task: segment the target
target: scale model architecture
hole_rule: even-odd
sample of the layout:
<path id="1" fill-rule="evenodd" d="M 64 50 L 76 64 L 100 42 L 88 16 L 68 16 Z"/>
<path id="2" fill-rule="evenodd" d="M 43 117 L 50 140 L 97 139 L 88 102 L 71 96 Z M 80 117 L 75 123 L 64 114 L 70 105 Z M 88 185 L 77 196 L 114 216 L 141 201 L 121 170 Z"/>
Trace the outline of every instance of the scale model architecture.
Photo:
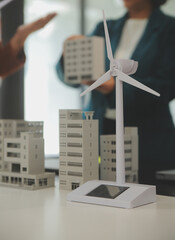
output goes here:
<path id="1" fill-rule="evenodd" d="M 104 39 L 101 37 L 84 37 L 84 38 L 72 40 L 67 40 L 65 44 L 64 64 L 65 74 L 64 81 L 71 84 L 76 84 L 80 83 L 84 80 L 93 81 L 98 78 L 103 74 L 104 74 Z"/>
<path id="2" fill-rule="evenodd" d="M 45 188 L 54 186 L 54 181 L 55 173 L 45 173 L 44 166 L 44 150 L 43 127 L 43 122 L 30 122 L 22 120 L 0 120 L 0 185 L 6 186 L 15 187 L 32 190 Z"/>
<path id="3" fill-rule="evenodd" d="M 125 166 L 125 178 L 126 182 L 138 183 L 138 129 L 135 127 L 125 127 L 124 130 L 125 130 L 124 139 L 124 144 Z M 100 154 L 101 158 L 100 171 L 100 180 L 116 181 L 116 136 L 114 135 L 101 135 L 100 138 Z"/>
<path id="4" fill-rule="evenodd" d="M 59 183 L 60 189 L 72 190 L 78 187 L 84 183 L 90 180 L 99 179 L 98 160 L 98 120 L 93 120 L 93 112 L 84 112 L 80 110 L 59 110 L 60 139 L 60 147 L 59 170 Z M 85 119 L 82 117 L 85 116 Z"/>

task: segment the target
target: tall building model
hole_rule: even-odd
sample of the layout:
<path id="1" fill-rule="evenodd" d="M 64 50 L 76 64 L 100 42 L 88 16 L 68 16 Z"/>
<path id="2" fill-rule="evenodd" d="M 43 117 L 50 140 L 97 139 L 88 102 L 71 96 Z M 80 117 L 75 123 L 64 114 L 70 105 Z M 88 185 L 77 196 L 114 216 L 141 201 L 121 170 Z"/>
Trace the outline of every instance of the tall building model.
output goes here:
<path id="1" fill-rule="evenodd" d="M 22 120 L 0 120 L 0 183 L 1 185 L 17 187 L 33 190 L 48 187 L 54 186 L 54 173 L 45 173 L 44 166 L 44 150 L 43 127 L 43 122 L 30 122 Z"/>
<path id="2" fill-rule="evenodd" d="M 126 182 L 137 182 L 138 180 L 138 137 L 137 128 L 135 127 L 125 127 L 124 143 L 125 153 L 125 176 Z M 100 179 L 103 180 L 116 181 L 116 139 L 115 135 L 104 135 L 100 136 L 100 151 L 101 155 L 100 174 Z"/>
<path id="3" fill-rule="evenodd" d="M 87 181 L 99 178 L 98 173 L 98 120 L 93 120 L 93 112 L 86 112 L 84 113 L 80 110 L 59 110 L 60 137 L 60 147 L 59 170 L 59 183 L 60 189 L 64 189 L 71 190 L 76 188 Z"/>
<path id="4" fill-rule="evenodd" d="M 86 80 L 93 81 L 99 78 L 104 72 L 104 39 L 101 37 L 84 37 L 84 38 L 66 41 L 65 45 L 64 62 L 64 67 L 65 77 L 64 75 L 65 82 L 71 83 L 72 84 L 76 84 L 82 82 L 82 80 Z"/>

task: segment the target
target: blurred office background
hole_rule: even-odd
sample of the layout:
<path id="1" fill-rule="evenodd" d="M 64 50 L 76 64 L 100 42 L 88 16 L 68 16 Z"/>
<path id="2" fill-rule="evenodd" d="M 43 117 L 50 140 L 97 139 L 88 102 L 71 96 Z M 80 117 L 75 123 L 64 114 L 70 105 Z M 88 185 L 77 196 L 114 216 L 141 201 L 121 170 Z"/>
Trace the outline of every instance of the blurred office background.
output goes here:
<path id="1" fill-rule="evenodd" d="M 62 52 L 64 40 L 68 37 L 75 34 L 87 34 L 91 32 L 98 21 L 102 20 L 102 14 L 101 10 L 104 9 L 107 18 L 116 18 L 121 16 L 125 10 L 120 0 L 101 0 L 99 1 L 87 0 L 19 0 L 14 0 L 14 9 L 9 5 L 4 11 L 2 15 L 7 24 L 11 24 L 11 16 L 7 17 L 8 12 L 17 16 L 12 20 L 18 24 L 23 22 L 27 23 L 47 14 L 49 12 L 56 11 L 59 15 L 43 29 L 31 35 L 26 42 L 25 48 L 27 59 L 24 71 L 17 74 L 15 78 L 20 78 L 17 83 L 9 79 L 7 83 L 3 83 L 1 91 L 0 99 L 4 98 L 3 104 L 0 110 L 1 118 L 23 118 L 27 120 L 40 121 L 44 121 L 45 152 L 46 156 L 58 156 L 59 152 L 59 142 L 58 109 L 65 109 L 80 108 L 80 101 L 79 90 L 68 87 L 62 84 L 56 75 L 55 68 L 56 63 Z M 163 7 L 163 11 L 170 15 L 175 16 L 175 0 L 169 0 Z M 9 97 L 12 95 L 15 88 L 21 88 L 12 99 L 7 112 L 1 111 L 4 104 L 9 101 Z M 171 101 L 170 106 L 173 117 L 175 120 L 175 101 Z M 16 105 L 11 106 L 14 100 L 18 99 Z M 4 33 L 6 38 L 10 35 Z M 9 92 L 9 88 L 13 89 Z M 12 115 L 9 111 L 13 111 Z"/>

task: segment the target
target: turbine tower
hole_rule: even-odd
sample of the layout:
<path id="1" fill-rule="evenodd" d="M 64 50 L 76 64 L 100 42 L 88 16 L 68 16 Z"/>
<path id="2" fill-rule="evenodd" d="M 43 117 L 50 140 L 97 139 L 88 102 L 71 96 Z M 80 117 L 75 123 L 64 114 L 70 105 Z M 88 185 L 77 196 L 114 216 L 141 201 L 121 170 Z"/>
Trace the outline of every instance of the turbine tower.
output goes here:
<path id="1" fill-rule="evenodd" d="M 116 180 L 118 185 L 123 185 L 125 182 L 125 169 L 124 148 L 124 134 L 123 111 L 123 82 L 125 82 L 133 86 L 150 93 L 157 96 L 161 95 L 150 88 L 146 86 L 132 78 L 128 76 L 136 72 L 138 65 L 138 63 L 133 60 L 127 60 L 123 59 L 119 60 L 113 58 L 113 57 L 110 40 L 106 21 L 105 16 L 103 10 L 103 15 L 105 35 L 107 50 L 107 55 L 110 62 L 110 69 L 101 77 L 97 80 L 88 88 L 83 92 L 82 92 L 80 96 L 82 96 L 98 87 L 102 84 L 107 81 L 112 77 L 116 78 L 115 79 L 116 95 Z"/>

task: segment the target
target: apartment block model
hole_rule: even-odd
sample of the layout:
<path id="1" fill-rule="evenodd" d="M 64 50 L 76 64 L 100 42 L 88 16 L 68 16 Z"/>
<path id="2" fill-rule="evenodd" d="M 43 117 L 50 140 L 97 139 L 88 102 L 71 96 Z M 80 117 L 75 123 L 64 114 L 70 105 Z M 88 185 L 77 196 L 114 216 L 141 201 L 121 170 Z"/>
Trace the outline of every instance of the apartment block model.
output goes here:
<path id="1" fill-rule="evenodd" d="M 59 110 L 60 139 L 60 147 L 59 170 L 59 183 L 60 189 L 64 189 L 71 190 L 76 188 L 87 181 L 97 179 L 99 178 L 98 161 L 98 120 L 93 120 L 93 112 L 84 112 L 84 113 L 80 110 Z"/>
<path id="2" fill-rule="evenodd" d="M 54 186 L 54 179 L 55 175 L 52 173 L 45 173 L 44 166 L 44 150 L 43 127 L 43 122 L 30 122 L 22 120 L 0 120 L 0 181 L 0 185 L 16 187 L 33 190 L 48 187 Z"/>
<path id="3" fill-rule="evenodd" d="M 125 127 L 124 143 L 125 153 L 125 176 L 126 182 L 135 182 L 135 184 L 138 180 L 138 132 L 136 127 Z M 100 151 L 101 155 L 100 174 L 100 179 L 103 180 L 116 181 L 116 136 L 114 135 L 104 135 L 100 136 Z"/>
<path id="4" fill-rule="evenodd" d="M 86 80 L 91 81 L 97 80 L 104 72 L 104 39 L 101 37 L 84 37 L 84 38 L 72 40 L 67 40 L 65 44 L 64 62 L 65 82 L 73 84 L 77 84 L 82 82 L 82 80 Z"/>

